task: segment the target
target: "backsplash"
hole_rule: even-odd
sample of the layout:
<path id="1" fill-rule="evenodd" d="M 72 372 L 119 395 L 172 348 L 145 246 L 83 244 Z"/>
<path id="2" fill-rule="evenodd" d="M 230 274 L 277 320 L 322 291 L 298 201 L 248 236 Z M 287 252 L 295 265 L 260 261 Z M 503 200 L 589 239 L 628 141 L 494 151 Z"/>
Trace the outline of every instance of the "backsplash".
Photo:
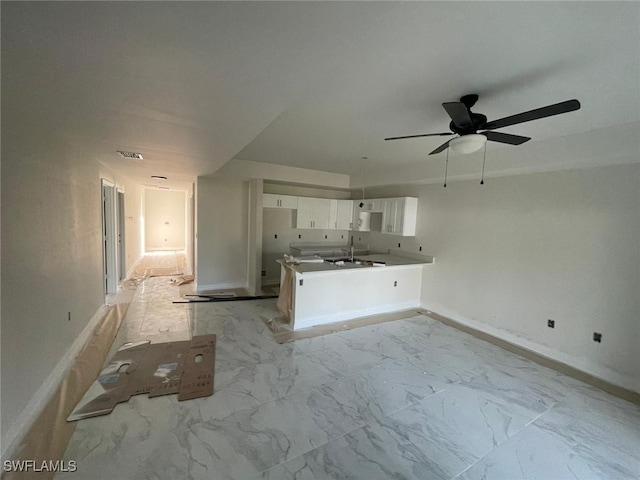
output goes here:
<path id="1" fill-rule="evenodd" d="M 263 232 L 262 271 L 267 273 L 262 277 L 263 285 L 279 283 L 280 275 L 280 265 L 275 261 L 283 258 L 284 253 L 289 253 L 289 244 L 293 242 L 336 243 L 342 243 L 346 245 L 349 240 L 349 230 L 326 230 L 296 229 L 292 228 L 292 210 L 264 208 L 263 213 Z"/>

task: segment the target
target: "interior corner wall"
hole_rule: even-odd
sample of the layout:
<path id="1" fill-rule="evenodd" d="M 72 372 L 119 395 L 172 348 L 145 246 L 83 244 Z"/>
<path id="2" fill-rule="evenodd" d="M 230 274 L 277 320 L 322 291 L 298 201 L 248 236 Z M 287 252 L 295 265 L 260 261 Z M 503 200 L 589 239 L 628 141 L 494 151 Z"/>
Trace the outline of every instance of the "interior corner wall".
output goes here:
<path id="1" fill-rule="evenodd" d="M 421 298 L 423 306 L 446 316 L 562 362 L 621 386 L 640 392 L 640 188 L 640 164 L 634 164 L 487 179 L 482 187 L 478 181 L 452 182 L 445 189 L 440 185 L 368 188 L 367 197 L 415 196 L 419 198 L 417 233 L 415 238 L 392 237 L 374 233 L 355 233 L 376 250 L 395 248 L 400 241 L 404 250 L 415 252 L 422 246 L 423 253 L 436 256 L 435 264 L 425 268 Z M 602 333 L 602 343 L 593 342 L 593 332 Z M 555 329 L 547 328 L 547 319 L 555 319 Z"/>
<path id="2" fill-rule="evenodd" d="M 197 216 L 196 263 L 196 285 L 199 290 L 222 288 L 247 287 L 247 283 L 249 192 L 249 181 L 240 179 L 220 179 L 209 177 L 198 177 L 196 205 Z"/>

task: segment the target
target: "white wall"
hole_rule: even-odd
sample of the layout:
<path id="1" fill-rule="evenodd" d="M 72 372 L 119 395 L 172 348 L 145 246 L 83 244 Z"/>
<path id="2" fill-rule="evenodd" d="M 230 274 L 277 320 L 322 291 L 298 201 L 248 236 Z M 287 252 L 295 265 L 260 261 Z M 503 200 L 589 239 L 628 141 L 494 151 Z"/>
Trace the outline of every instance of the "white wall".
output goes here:
<path id="1" fill-rule="evenodd" d="M 185 191 L 165 190 L 146 188 L 145 193 L 145 251 L 164 250 L 186 250 L 186 214 L 187 208 Z"/>
<path id="2" fill-rule="evenodd" d="M 196 283 L 198 289 L 230 288 L 247 285 L 248 211 L 249 182 L 241 179 L 218 179 L 210 177 L 197 177 L 197 234 Z"/>
<path id="3" fill-rule="evenodd" d="M 425 307 L 571 365 L 612 382 L 640 392 L 640 188 L 640 164 L 487 179 L 483 187 L 477 181 L 451 182 L 446 189 L 440 185 L 369 188 L 368 197 L 406 195 L 419 197 L 418 229 L 416 239 L 392 238 L 378 234 L 356 234 L 376 249 L 397 248 L 398 241 L 406 251 L 417 252 L 420 245 L 425 253 L 436 257 L 435 265 L 425 270 L 421 302 Z M 602 344 L 592 341 L 593 331 L 602 333 Z M 547 318 L 556 320 L 556 329 L 547 328 Z"/>
<path id="4" fill-rule="evenodd" d="M 134 219 L 139 216 L 139 188 L 118 176 L 61 139 L 52 136 L 32 122 L 22 122 L 15 116 L 2 124 L 2 266 L 1 373 L 2 391 L 1 426 L 4 452 L 8 432 L 15 430 L 24 417 L 26 407 L 94 315 L 104 303 L 101 215 L 101 193 L 100 178 L 106 178 L 125 190 L 126 214 Z M 139 257 L 139 230 L 133 221 L 127 221 L 127 253 L 129 266 Z"/>

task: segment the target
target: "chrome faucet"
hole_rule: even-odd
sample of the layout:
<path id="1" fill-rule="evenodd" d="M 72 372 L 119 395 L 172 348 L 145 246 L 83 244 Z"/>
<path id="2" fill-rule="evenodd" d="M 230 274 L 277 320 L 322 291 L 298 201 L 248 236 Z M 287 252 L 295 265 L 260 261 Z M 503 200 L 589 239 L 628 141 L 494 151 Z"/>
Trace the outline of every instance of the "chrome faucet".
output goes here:
<path id="1" fill-rule="evenodd" d="M 353 234 L 351 237 L 350 254 L 350 262 L 353 263 L 354 261 L 354 253 L 353 238 Z"/>

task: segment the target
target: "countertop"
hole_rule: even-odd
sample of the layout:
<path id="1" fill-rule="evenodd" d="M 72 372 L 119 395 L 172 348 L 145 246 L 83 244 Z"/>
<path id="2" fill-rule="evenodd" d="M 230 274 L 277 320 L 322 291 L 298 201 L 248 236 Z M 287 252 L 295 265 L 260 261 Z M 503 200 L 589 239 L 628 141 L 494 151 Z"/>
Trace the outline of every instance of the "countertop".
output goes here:
<path id="1" fill-rule="evenodd" d="M 278 262 L 291 268 L 296 272 L 302 274 L 306 273 L 321 272 L 370 268 L 392 268 L 397 266 L 420 265 L 426 265 L 434 263 L 434 258 L 429 256 L 423 255 L 407 256 L 390 253 L 388 254 L 380 254 L 360 255 L 356 256 L 357 259 L 370 262 L 384 262 L 386 266 L 375 266 L 351 263 L 346 263 L 342 266 L 327 262 L 321 263 L 312 263 L 290 264 L 285 263 L 284 260 L 277 260 Z"/>

